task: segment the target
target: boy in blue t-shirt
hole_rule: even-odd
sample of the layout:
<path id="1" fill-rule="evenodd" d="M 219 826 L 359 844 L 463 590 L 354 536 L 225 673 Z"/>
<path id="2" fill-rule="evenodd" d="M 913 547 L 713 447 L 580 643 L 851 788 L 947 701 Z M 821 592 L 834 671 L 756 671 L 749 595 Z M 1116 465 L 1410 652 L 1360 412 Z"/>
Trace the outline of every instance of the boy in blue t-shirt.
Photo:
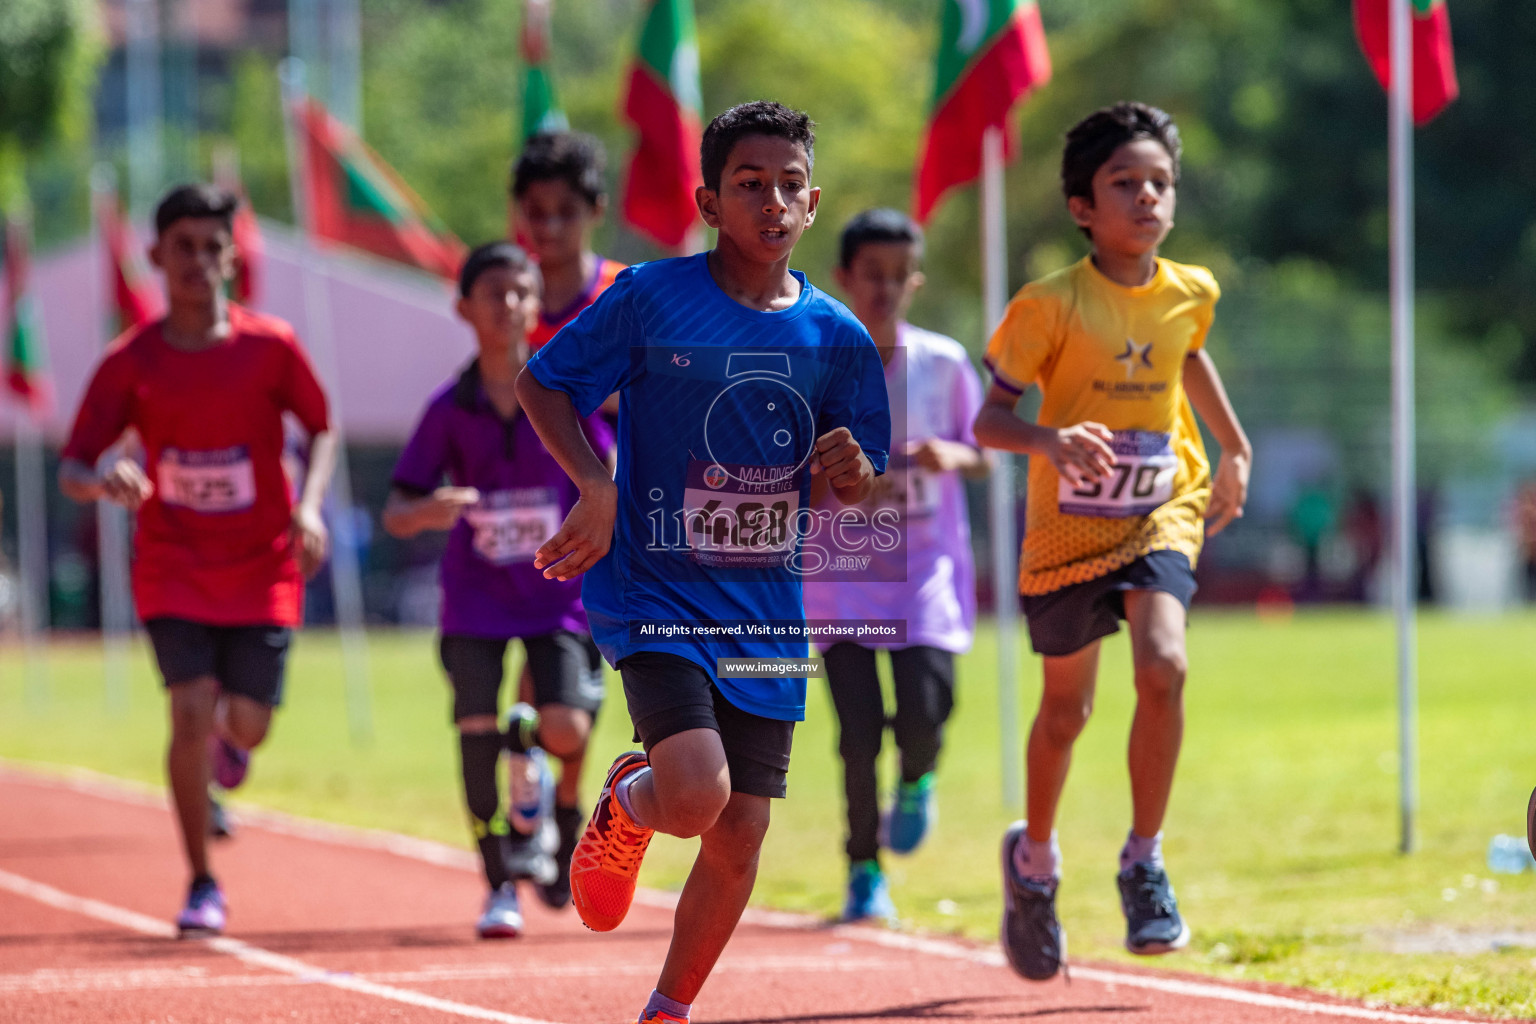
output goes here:
<path id="1" fill-rule="evenodd" d="M 646 749 L 616 759 L 572 861 L 574 903 L 587 926 L 603 932 L 620 924 L 632 900 L 641 857 L 654 831 L 701 839 L 700 852 L 679 901 L 671 947 L 642 1021 L 682 1021 L 750 898 L 772 798 L 784 797 L 793 726 L 804 717 L 805 678 L 732 678 L 721 675 L 719 658 L 805 658 L 801 580 L 818 520 L 809 500 L 811 477 L 818 474 L 845 505 L 863 500 L 887 462 L 890 422 L 882 362 L 868 334 L 848 310 L 787 267 L 792 248 L 814 218 L 820 191 L 810 185 L 814 139 L 810 118 L 771 101 L 733 107 L 710 123 L 701 146 L 703 182 L 696 197 L 705 222 L 720 234 L 709 253 L 634 266 L 531 360 L 516 390 L 531 423 L 582 493 L 561 528 L 535 557 L 549 578 L 569 579 L 584 573 L 583 600 L 598 648 L 620 671 L 636 735 Z M 620 392 L 617 476 L 612 480 L 581 431 L 578 420 Z"/>

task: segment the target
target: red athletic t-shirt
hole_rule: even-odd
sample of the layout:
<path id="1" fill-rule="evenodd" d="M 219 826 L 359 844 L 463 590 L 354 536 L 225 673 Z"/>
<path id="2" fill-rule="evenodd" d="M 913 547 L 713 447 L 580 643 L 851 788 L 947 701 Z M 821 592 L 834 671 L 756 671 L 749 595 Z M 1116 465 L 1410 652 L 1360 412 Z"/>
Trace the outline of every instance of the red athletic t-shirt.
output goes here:
<path id="1" fill-rule="evenodd" d="M 132 586 L 140 619 L 169 616 L 215 625 L 300 624 L 304 583 L 289 539 L 292 498 L 281 460 L 284 446 L 283 412 L 291 412 L 312 435 L 328 428 L 327 398 L 288 323 L 231 305 L 230 339 L 201 352 L 182 352 L 166 344 L 158 322 L 130 331 L 111 345 L 91 379 L 63 455 L 91 465 L 130 427 L 137 431 L 147 454 L 145 470 L 155 490 L 138 511 Z"/>
<path id="2" fill-rule="evenodd" d="M 597 263 L 593 277 L 581 293 L 565 309 L 557 311 L 541 310 L 538 323 L 529 336 L 530 352 L 536 351 L 553 338 L 558 331 L 594 302 L 613 282 L 619 272 L 625 269 L 625 265 L 598 255 Z"/>

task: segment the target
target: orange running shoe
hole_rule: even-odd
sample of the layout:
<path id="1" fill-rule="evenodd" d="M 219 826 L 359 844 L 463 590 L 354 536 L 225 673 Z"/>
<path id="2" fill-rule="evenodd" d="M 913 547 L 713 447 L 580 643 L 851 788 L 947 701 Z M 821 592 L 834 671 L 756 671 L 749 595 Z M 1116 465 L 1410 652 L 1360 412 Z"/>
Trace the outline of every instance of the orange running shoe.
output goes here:
<path id="1" fill-rule="evenodd" d="M 601 932 L 612 930 L 622 922 L 632 904 L 642 857 L 655 830 L 636 825 L 622 807 L 614 790 L 621 779 L 648 765 L 646 754 L 636 751 L 621 754 L 611 766 L 590 819 L 573 853 L 570 874 L 572 897 L 580 918 L 589 929 Z"/>
<path id="2" fill-rule="evenodd" d="M 676 1016 L 661 1009 L 642 1011 L 636 1024 L 690 1024 L 689 1018 Z"/>

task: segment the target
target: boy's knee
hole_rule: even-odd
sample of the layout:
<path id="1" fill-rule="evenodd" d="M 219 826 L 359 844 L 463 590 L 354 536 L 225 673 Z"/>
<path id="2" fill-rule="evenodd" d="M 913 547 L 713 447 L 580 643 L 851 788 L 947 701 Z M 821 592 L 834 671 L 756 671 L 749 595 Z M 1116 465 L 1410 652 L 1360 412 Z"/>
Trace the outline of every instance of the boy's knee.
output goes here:
<path id="1" fill-rule="evenodd" d="M 1084 729 L 1092 711 L 1092 701 L 1075 696 L 1069 697 L 1048 697 L 1042 700 L 1039 716 L 1039 721 L 1047 737 L 1054 745 L 1064 746 L 1073 743 Z"/>
<path id="2" fill-rule="evenodd" d="M 171 686 L 169 712 L 172 743 L 205 741 L 213 729 L 219 690 L 217 681 L 208 676 Z"/>
<path id="3" fill-rule="evenodd" d="M 730 800 L 729 780 L 707 779 L 691 779 L 664 792 L 658 789 L 656 793 L 657 800 L 663 807 L 669 833 L 680 838 L 690 838 L 704 834 L 717 826 Z"/>
<path id="4" fill-rule="evenodd" d="M 1187 672 L 1187 657 L 1181 646 L 1165 645 L 1154 649 L 1137 660 L 1135 671 L 1135 682 L 1139 698 L 1161 701 L 1180 700 Z"/>
<path id="5" fill-rule="evenodd" d="M 567 705 L 559 704 L 546 704 L 539 708 L 540 722 L 538 732 L 540 742 L 547 753 L 561 759 L 576 756 L 584 751 L 592 728 L 592 718 L 589 712 Z"/>
<path id="6" fill-rule="evenodd" d="M 740 871 L 746 871 L 756 863 L 769 826 L 769 801 L 765 798 L 750 798 L 737 795 L 720 815 L 714 825 L 705 835 L 705 842 L 711 856 Z"/>
<path id="7" fill-rule="evenodd" d="M 249 750 L 259 745 L 266 737 L 269 730 L 272 714 L 272 708 L 250 702 L 236 704 L 232 702 L 228 707 L 224 720 L 224 729 L 229 739 L 244 749 Z"/>

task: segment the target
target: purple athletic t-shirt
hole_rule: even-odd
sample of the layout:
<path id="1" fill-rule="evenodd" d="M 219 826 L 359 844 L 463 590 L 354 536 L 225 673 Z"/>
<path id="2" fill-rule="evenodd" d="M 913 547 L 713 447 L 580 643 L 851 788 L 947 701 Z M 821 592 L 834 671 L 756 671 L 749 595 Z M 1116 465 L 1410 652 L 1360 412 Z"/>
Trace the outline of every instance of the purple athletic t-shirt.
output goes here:
<path id="1" fill-rule="evenodd" d="M 533 564 L 533 553 L 556 531 L 580 494 L 544 446 L 524 414 L 505 421 L 483 392 L 477 360 L 433 395 L 391 478 L 394 486 L 411 494 L 427 494 L 443 484 L 445 476 L 454 486 L 477 488 L 482 497 L 451 530 L 440 568 L 442 633 L 499 639 L 539 636 L 557 629 L 588 632 L 587 618 L 580 602 L 581 580 L 546 580 Z M 597 415 L 583 419 L 583 428 L 595 451 L 604 458 L 614 445 L 611 429 Z"/>
<path id="2" fill-rule="evenodd" d="M 893 453 L 889 471 L 862 507 L 872 511 L 887 506 L 901 516 L 903 545 L 880 555 L 870 527 L 845 529 L 840 536 L 851 549 L 875 554 L 865 581 L 829 582 L 811 576 L 804 583 L 806 619 L 906 620 L 905 643 L 862 642 L 869 647 L 929 646 L 959 654 L 970 650 L 976 616 L 975 583 L 964 482 L 957 471 L 939 473 L 922 469 Z M 981 383 L 964 348 L 956 340 L 903 323 L 900 327 L 900 359 L 887 366 L 887 386 L 893 409 L 892 450 L 899 453 L 912 443 L 935 438 L 976 446 L 972 425 L 982 403 Z M 840 507 L 830 494 L 823 506 L 836 513 Z"/>

